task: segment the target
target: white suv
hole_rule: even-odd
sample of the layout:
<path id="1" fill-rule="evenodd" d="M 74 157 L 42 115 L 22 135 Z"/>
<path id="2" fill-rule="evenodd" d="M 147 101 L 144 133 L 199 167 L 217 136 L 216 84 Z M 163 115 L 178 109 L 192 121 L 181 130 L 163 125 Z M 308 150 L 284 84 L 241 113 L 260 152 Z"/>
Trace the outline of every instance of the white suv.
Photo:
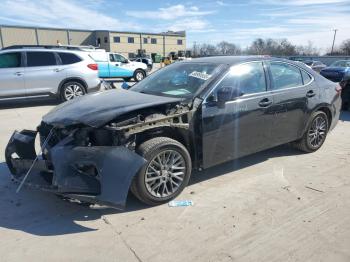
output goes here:
<path id="1" fill-rule="evenodd" d="M 78 48 L 71 50 L 62 47 L 36 46 L 14 46 L 5 48 L 0 51 L 0 100 L 4 100 L 33 97 L 58 96 L 61 100 L 66 101 L 93 91 L 99 90 L 101 81 L 98 76 L 98 66 L 94 60 L 84 51 Z"/>

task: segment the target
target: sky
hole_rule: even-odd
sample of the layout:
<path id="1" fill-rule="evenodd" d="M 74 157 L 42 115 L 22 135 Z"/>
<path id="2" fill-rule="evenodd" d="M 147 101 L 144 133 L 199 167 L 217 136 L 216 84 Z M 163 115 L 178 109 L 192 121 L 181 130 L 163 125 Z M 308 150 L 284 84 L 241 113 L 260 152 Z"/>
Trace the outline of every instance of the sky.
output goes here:
<path id="1" fill-rule="evenodd" d="M 76 29 L 105 30 L 147 32 L 162 32 L 170 30 L 186 30 L 187 36 L 187 47 L 190 48 L 194 42 L 215 44 L 223 40 L 235 43 L 244 48 L 256 38 L 286 38 L 294 44 L 301 45 L 307 45 L 310 41 L 324 52 L 331 47 L 334 33 L 332 29 L 337 29 L 336 46 L 344 40 L 350 38 L 350 0 L 245 0 L 217 0 L 184 1 L 162 0 L 46 0 L 0 0 L 1 4 L 0 15 L 0 24 L 51 27 L 59 27 Z"/>

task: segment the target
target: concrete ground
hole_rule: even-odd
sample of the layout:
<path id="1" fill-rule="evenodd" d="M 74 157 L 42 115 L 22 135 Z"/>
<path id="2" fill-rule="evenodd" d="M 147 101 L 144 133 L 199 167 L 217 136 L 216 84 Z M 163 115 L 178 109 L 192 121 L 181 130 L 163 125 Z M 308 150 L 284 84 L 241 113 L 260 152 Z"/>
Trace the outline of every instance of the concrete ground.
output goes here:
<path id="1" fill-rule="evenodd" d="M 3 150 L 14 129 L 35 128 L 42 116 L 55 105 L 51 103 L 19 103 L 0 110 L 1 127 L 0 132 L 0 222 L 0 261 L 162 261 L 269 261 L 350 261 L 350 112 L 343 112 L 336 128 L 328 137 L 324 145 L 318 152 L 311 154 L 303 154 L 287 146 L 283 146 L 249 156 L 193 175 L 190 184 L 178 198 L 182 200 L 194 200 L 194 206 L 172 208 L 165 205 L 150 207 L 141 204 L 132 196 L 128 197 L 127 209 L 123 212 L 101 207 L 88 208 L 63 201 L 48 193 L 23 189 L 19 194 L 15 194 L 16 186 L 10 179 L 9 172 L 4 162 Z"/>

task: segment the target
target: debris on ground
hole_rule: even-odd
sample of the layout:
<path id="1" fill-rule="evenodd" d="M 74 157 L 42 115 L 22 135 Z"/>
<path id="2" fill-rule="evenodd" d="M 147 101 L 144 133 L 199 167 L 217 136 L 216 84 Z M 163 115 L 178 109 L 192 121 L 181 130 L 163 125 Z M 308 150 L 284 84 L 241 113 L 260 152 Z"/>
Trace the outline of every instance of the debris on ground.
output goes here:
<path id="1" fill-rule="evenodd" d="M 305 188 L 319 192 L 324 193 L 324 191 L 314 188 L 307 186 L 305 186 Z"/>
<path id="2" fill-rule="evenodd" d="M 191 200 L 183 200 L 179 201 L 175 200 L 170 202 L 169 201 L 168 206 L 171 207 L 187 206 L 193 206 L 193 201 Z"/>

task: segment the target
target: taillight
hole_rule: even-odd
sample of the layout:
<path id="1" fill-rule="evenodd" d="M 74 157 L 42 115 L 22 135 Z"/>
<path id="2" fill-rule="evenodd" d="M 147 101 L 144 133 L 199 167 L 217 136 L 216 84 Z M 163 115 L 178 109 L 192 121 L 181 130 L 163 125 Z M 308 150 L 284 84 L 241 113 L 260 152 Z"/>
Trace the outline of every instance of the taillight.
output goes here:
<path id="1" fill-rule="evenodd" d="M 335 91 L 338 92 L 336 93 L 340 95 L 342 90 L 342 88 L 340 84 L 336 84 L 338 85 L 335 87 Z"/>
<path id="2" fill-rule="evenodd" d="M 93 70 L 98 70 L 98 64 L 88 64 L 87 67 Z"/>

